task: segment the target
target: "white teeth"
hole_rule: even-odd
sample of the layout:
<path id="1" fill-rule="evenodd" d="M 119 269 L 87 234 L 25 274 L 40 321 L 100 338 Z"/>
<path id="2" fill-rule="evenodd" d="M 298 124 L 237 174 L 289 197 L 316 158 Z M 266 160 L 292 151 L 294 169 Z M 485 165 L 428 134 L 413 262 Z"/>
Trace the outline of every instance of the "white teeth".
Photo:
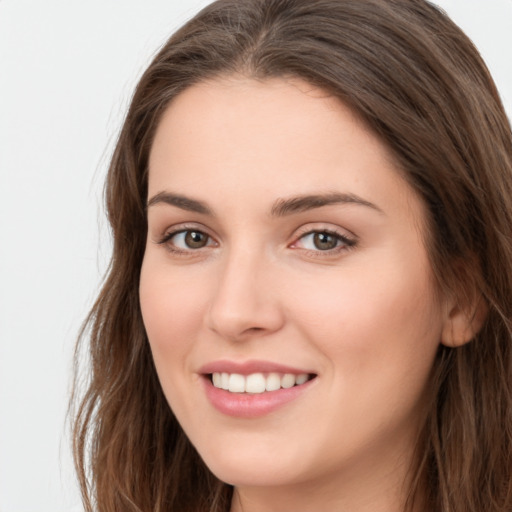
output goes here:
<path id="1" fill-rule="evenodd" d="M 296 377 L 296 384 L 299 385 L 304 384 L 308 379 L 308 374 L 301 374 Z"/>
<path id="2" fill-rule="evenodd" d="M 218 388 L 222 388 L 222 377 L 221 373 L 216 373 L 212 374 L 212 379 L 214 386 Z"/>
<path id="3" fill-rule="evenodd" d="M 235 373 L 231 374 L 224 372 L 216 372 L 212 374 L 212 380 L 214 387 L 226 390 L 235 393 L 241 393 L 245 392 L 254 394 L 258 394 L 267 391 L 275 391 L 282 388 L 287 389 L 297 385 L 301 385 L 308 381 L 309 377 L 306 373 L 297 375 L 293 374 L 288 374 L 270 373 L 265 376 L 263 373 L 254 373 L 246 376 Z"/>
<path id="4" fill-rule="evenodd" d="M 245 392 L 245 380 L 246 380 L 243 375 L 237 374 L 231 374 L 229 377 L 229 391 L 232 392 Z"/>
<path id="5" fill-rule="evenodd" d="M 267 377 L 266 381 L 266 385 L 265 387 L 266 391 L 274 391 L 280 389 L 281 385 L 281 378 L 279 374 L 275 373 L 270 373 Z"/>
<path id="6" fill-rule="evenodd" d="M 256 374 L 251 374 L 246 377 L 245 391 L 249 393 L 261 393 L 265 391 L 266 384 L 264 375 L 261 373 L 254 373 Z"/>
<path id="7" fill-rule="evenodd" d="M 281 382 L 281 387 L 285 388 L 285 389 L 293 387 L 295 384 L 295 375 L 291 374 L 286 374 L 282 377 Z"/>

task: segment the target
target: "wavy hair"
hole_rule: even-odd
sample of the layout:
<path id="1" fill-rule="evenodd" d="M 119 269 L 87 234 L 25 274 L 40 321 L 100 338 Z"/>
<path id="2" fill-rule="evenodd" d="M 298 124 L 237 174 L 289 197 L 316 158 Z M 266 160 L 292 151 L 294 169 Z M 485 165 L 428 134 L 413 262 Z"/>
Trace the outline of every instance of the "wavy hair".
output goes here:
<path id="1" fill-rule="evenodd" d="M 449 512 L 503 512 L 512 510 L 512 138 L 510 125 L 491 76 L 473 44 L 440 9 L 423 0 L 218 0 L 204 9 L 171 37 L 154 58 L 137 86 L 112 158 L 106 182 L 106 207 L 113 237 L 113 254 L 104 284 L 80 336 L 75 365 L 81 367 L 80 354 L 86 346 L 91 364 L 84 390 L 79 397 L 78 376 L 74 401 L 74 453 L 86 510 L 105 512 L 228 512 L 232 489 L 210 473 L 182 431 L 164 397 L 155 370 L 141 316 L 137 290 L 146 237 L 147 163 L 154 134 L 165 108 L 184 89 L 206 79 L 235 73 L 262 80 L 272 77 L 297 77 L 321 88 L 353 109 L 392 152 L 402 174 L 426 204 L 428 229 L 426 246 L 439 290 L 457 294 L 463 307 L 475 294 L 485 301 L 488 312 L 482 329 L 470 342 L 459 348 L 440 346 L 431 375 L 429 410 L 417 443 L 408 508 L 427 487 L 428 509 Z"/>

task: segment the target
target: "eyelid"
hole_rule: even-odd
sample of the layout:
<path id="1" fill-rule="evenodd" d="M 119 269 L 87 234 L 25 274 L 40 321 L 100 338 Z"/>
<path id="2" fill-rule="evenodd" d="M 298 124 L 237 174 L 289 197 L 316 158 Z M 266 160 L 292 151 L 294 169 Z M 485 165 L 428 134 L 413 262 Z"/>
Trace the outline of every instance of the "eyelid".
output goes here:
<path id="1" fill-rule="evenodd" d="M 307 234 L 314 233 L 325 232 L 329 233 L 348 239 L 352 240 L 357 241 L 358 237 L 354 233 L 347 229 L 327 222 L 310 222 L 296 229 L 292 236 L 297 239 Z"/>
<path id="2" fill-rule="evenodd" d="M 337 253 L 349 250 L 355 246 L 358 242 L 358 237 L 347 229 L 323 223 L 311 223 L 303 226 L 296 230 L 293 236 L 293 241 L 287 245 L 289 248 L 300 250 L 304 253 L 310 253 L 316 257 L 326 257 L 336 255 Z M 154 243 L 164 246 L 171 252 L 180 255 L 190 255 L 199 253 L 206 249 L 218 246 L 219 244 L 215 237 L 206 226 L 199 223 L 184 223 L 168 227 L 158 239 L 154 240 Z M 309 235 L 317 234 L 324 233 L 336 237 L 340 243 L 337 246 L 330 249 L 310 249 L 299 246 L 300 240 Z M 187 231 L 195 231 L 204 234 L 209 240 L 205 246 L 196 248 L 182 248 L 170 243 L 172 238 Z"/>
<path id="3" fill-rule="evenodd" d="M 329 256 L 339 252 L 349 250 L 357 245 L 358 239 L 356 235 L 345 229 L 339 227 L 317 223 L 318 224 L 309 224 L 302 227 L 294 234 L 293 241 L 289 246 L 289 247 L 312 253 L 316 256 Z M 331 249 L 321 250 L 323 249 L 310 249 L 299 247 L 298 246 L 299 241 L 309 235 L 317 234 L 321 233 L 325 233 L 335 237 L 342 243 Z"/>
<path id="4" fill-rule="evenodd" d="M 154 241 L 156 244 L 165 246 L 170 252 L 183 255 L 197 253 L 204 249 L 218 245 L 216 238 L 212 235 L 206 227 L 193 223 L 185 223 L 169 227 L 165 229 L 164 233 L 155 240 Z M 189 231 L 193 231 L 201 233 L 208 237 L 209 241 L 204 247 L 196 248 L 181 248 L 169 243 L 176 236 L 182 233 L 188 232 Z"/>

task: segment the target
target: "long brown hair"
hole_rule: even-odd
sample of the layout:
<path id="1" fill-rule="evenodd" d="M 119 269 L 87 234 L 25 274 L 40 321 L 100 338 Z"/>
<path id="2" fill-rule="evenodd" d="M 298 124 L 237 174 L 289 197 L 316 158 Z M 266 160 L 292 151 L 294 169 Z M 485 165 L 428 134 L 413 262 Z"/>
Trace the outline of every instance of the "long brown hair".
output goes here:
<path id="1" fill-rule="evenodd" d="M 392 151 L 403 175 L 426 203 L 429 229 L 426 244 L 440 291 L 458 294 L 463 308 L 467 298 L 476 294 L 488 305 L 484 326 L 471 342 L 457 349 L 441 346 L 432 371 L 430 410 L 419 439 L 408 504 L 427 486 L 428 509 L 449 512 L 512 511 L 512 137 L 509 123 L 489 72 L 471 42 L 447 16 L 425 0 L 220 0 L 207 7 L 170 38 L 152 62 L 138 84 L 112 159 L 106 183 L 106 205 L 114 242 L 112 259 L 104 285 L 87 321 L 76 354 L 89 342 L 90 370 L 84 395 L 75 403 L 74 452 L 86 509 L 104 512 L 229 511 L 231 489 L 211 475 L 180 428 L 161 391 L 142 322 L 138 296 L 139 276 L 146 238 L 147 161 L 155 130 L 168 103 L 189 85 L 216 76 L 237 73 L 256 78 L 296 76 L 316 85 L 351 107 Z"/>

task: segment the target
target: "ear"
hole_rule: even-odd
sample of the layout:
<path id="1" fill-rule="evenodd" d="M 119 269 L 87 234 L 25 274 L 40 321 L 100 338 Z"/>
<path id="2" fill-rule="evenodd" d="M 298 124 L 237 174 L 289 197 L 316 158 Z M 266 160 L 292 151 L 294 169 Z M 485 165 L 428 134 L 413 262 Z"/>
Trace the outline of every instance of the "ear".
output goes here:
<path id="1" fill-rule="evenodd" d="M 473 339 L 482 327 L 488 312 L 487 304 L 481 294 L 474 293 L 472 299 L 466 298 L 465 305 L 458 300 L 452 302 L 447 309 L 447 316 L 443 327 L 441 341 L 443 345 L 454 348 L 459 347 L 467 343 Z"/>

